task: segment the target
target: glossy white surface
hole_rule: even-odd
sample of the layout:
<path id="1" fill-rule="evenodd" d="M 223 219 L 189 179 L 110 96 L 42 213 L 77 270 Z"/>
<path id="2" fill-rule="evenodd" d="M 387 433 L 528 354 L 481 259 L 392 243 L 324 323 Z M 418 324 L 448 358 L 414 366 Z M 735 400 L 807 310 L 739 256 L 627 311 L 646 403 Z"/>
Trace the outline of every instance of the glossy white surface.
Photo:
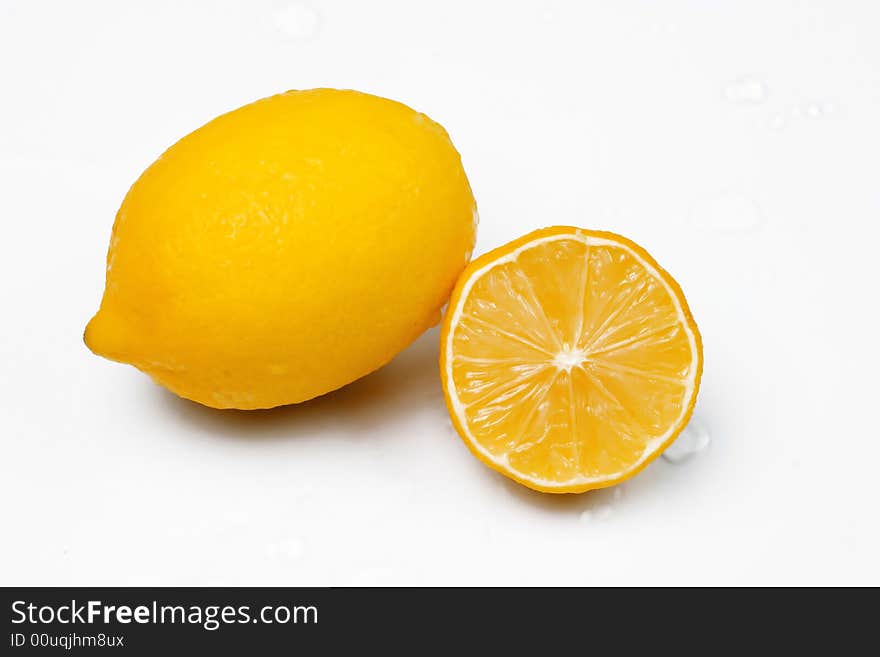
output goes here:
<path id="1" fill-rule="evenodd" d="M 4 0 L 0 4 L 0 176 L 3 204 L 0 412 L 2 417 L 0 584 L 880 584 L 877 473 L 880 451 L 877 417 L 877 278 L 880 128 L 880 9 L 872 2 L 589 3 L 540 2 L 64 2 Z M 106 249 L 114 213 L 130 183 L 165 147 L 216 114 L 280 90 L 317 86 L 353 87 L 404 101 L 445 125 L 462 154 L 481 212 L 477 254 L 539 226 L 561 223 L 618 231 L 642 243 L 683 286 L 705 341 L 705 373 L 696 415 L 711 444 L 675 464 L 661 459 L 621 488 L 569 498 L 535 494 L 491 472 L 471 457 L 448 423 L 437 372 L 437 331 L 430 332 L 385 369 L 331 396 L 297 407 L 249 414 L 212 411 L 172 397 L 135 370 L 91 356 L 81 341 L 82 329 L 100 300 Z"/>

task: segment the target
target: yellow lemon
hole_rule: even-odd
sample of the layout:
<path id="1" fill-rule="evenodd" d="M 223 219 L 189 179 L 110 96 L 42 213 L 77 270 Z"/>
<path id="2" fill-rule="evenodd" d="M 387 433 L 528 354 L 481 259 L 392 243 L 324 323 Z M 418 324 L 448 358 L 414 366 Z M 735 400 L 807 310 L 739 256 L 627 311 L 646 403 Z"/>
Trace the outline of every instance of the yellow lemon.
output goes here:
<path id="1" fill-rule="evenodd" d="M 610 486 L 632 477 L 666 449 L 687 424 L 695 405 L 702 372 L 703 357 L 701 337 L 680 287 L 640 245 L 613 233 L 561 226 L 538 230 L 486 254 L 469 265 L 455 287 L 443 327 L 440 366 L 446 400 L 454 426 L 473 453 L 488 466 L 535 490 L 556 493 L 574 493 Z"/>
<path id="2" fill-rule="evenodd" d="M 476 205 L 458 154 L 443 127 L 401 103 L 353 91 L 318 89 L 292 91 L 254 102 L 215 119 L 177 142 L 143 173 L 126 195 L 114 224 L 107 261 L 106 287 L 100 308 L 85 330 L 85 342 L 94 353 L 137 367 L 180 396 L 217 408 L 257 409 L 304 401 L 342 386 L 379 368 L 439 319 L 439 311 L 469 259 L 475 241 Z"/>

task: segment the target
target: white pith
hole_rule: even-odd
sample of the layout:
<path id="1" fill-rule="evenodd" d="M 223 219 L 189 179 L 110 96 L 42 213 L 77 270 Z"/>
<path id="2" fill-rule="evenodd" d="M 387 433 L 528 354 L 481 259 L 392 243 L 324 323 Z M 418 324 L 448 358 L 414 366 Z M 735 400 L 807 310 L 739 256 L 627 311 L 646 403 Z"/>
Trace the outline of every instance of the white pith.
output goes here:
<path id="1" fill-rule="evenodd" d="M 465 283 L 451 312 L 450 331 L 445 344 L 445 372 L 450 403 L 456 420 L 470 446 L 489 462 L 494 464 L 502 470 L 512 472 L 524 479 L 544 488 L 548 489 L 597 484 L 619 479 L 628 473 L 637 469 L 652 456 L 682 428 L 695 393 L 698 355 L 697 341 L 678 296 L 658 270 L 625 243 L 611 239 L 588 235 L 578 231 L 543 237 L 527 242 L 509 253 L 487 264 L 473 273 Z M 647 443 L 639 459 L 624 471 L 597 477 L 579 476 L 563 481 L 545 479 L 521 472 L 511 467 L 506 452 L 496 456 L 484 448 L 471 434 L 464 411 L 465 407 L 458 395 L 453 376 L 453 352 L 454 336 L 471 289 L 487 272 L 503 264 L 515 261 L 521 253 L 547 242 L 576 240 L 588 246 L 602 246 L 622 249 L 630 255 L 666 290 L 674 305 L 679 324 L 687 337 L 692 359 L 687 378 L 681 379 L 684 387 L 684 398 L 679 415 L 668 431 Z M 556 356 L 556 366 L 562 369 L 569 369 L 576 364 L 578 353 L 561 353 Z"/>

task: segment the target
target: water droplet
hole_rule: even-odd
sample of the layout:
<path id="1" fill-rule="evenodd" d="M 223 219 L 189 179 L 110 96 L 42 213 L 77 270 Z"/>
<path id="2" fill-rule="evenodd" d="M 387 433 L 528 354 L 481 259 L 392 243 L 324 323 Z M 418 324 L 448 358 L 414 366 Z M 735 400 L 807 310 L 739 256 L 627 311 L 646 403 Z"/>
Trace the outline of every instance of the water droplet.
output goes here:
<path id="1" fill-rule="evenodd" d="M 836 109 L 836 105 L 834 103 L 826 101 L 827 102 L 814 102 L 806 103 L 803 107 L 799 108 L 799 113 L 803 116 L 809 119 L 820 119 L 825 118 L 835 113 Z"/>
<path id="2" fill-rule="evenodd" d="M 781 113 L 773 113 L 767 120 L 767 126 L 771 129 L 776 131 L 780 131 L 785 128 L 787 124 L 787 120 L 785 114 Z"/>
<path id="3" fill-rule="evenodd" d="M 619 485 L 613 488 L 612 493 L 612 501 L 619 501 L 623 496 L 623 488 Z"/>
<path id="4" fill-rule="evenodd" d="M 658 22 L 651 25 L 651 29 L 654 33 L 661 34 L 672 34 L 676 33 L 678 28 L 676 24 L 671 22 Z"/>
<path id="5" fill-rule="evenodd" d="M 609 504 L 600 504 L 592 508 L 586 509 L 580 513 L 579 518 L 580 522 L 584 524 L 589 524 L 595 520 L 597 521 L 601 521 L 605 520 L 611 516 L 613 512 L 613 507 Z"/>
<path id="6" fill-rule="evenodd" d="M 267 555 L 272 558 L 297 559 L 302 557 L 305 552 L 305 540 L 299 537 L 289 537 L 270 543 L 267 547 Z"/>
<path id="7" fill-rule="evenodd" d="M 754 200 L 740 194 L 731 192 L 724 192 L 704 199 L 696 203 L 692 209 L 690 218 L 693 225 L 699 229 L 715 231 L 744 231 L 755 230 L 763 224 L 764 220 L 760 207 Z"/>
<path id="8" fill-rule="evenodd" d="M 287 38 L 297 40 L 304 40 L 312 38 L 318 33 L 320 26 L 320 15 L 317 9 L 305 2 L 296 1 L 284 3 L 276 10 L 273 17 L 273 22 L 277 30 Z"/>
<path id="9" fill-rule="evenodd" d="M 729 102 L 742 105 L 753 105 L 762 103 L 767 99 L 768 93 L 768 88 L 765 82 L 753 76 L 742 76 L 727 83 L 724 87 L 724 98 Z"/>
<path id="10" fill-rule="evenodd" d="M 666 450 L 662 455 L 664 459 L 672 463 L 680 463 L 685 461 L 708 448 L 711 442 L 710 434 L 704 424 L 696 418 L 692 418 L 688 425 L 677 438 Z"/>

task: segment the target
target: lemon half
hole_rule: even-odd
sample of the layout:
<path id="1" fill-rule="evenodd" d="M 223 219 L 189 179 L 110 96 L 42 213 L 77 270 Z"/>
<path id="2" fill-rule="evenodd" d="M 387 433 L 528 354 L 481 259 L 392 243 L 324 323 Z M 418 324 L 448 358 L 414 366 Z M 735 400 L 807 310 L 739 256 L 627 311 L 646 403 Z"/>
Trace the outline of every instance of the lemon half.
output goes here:
<path id="1" fill-rule="evenodd" d="M 698 394 L 703 362 L 701 337 L 680 286 L 641 246 L 613 233 L 561 226 L 539 230 L 481 256 L 468 266 L 455 288 L 443 326 L 440 365 L 447 404 L 454 426 L 474 455 L 490 467 L 531 488 L 544 492 L 573 493 L 614 485 L 638 473 L 676 438 L 690 419 Z"/>

